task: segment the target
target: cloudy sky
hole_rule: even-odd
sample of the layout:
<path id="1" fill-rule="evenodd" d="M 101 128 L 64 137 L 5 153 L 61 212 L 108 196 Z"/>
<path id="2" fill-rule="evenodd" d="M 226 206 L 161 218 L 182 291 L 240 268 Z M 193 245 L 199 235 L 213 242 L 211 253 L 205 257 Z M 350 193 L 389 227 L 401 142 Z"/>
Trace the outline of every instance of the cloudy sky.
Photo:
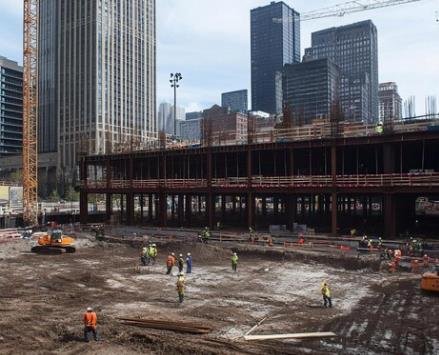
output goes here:
<path id="1" fill-rule="evenodd" d="M 159 102 L 172 100 L 172 91 L 168 83 L 169 72 L 181 71 L 184 78 L 179 95 L 180 102 L 188 111 L 202 109 L 220 101 L 220 92 L 250 88 L 250 8 L 268 4 L 270 0 L 157 0 L 158 62 L 158 70 L 157 74 Z M 397 81 L 403 99 L 414 94 L 417 98 L 417 114 L 424 114 L 424 98 L 428 95 L 439 95 L 439 22 L 436 21 L 439 9 L 439 0 L 423 0 L 414 3 L 351 15 L 341 18 L 320 19 L 302 23 L 302 52 L 310 43 L 310 35 L 313 31 L 372 18 L 378 29 L 379 50 L 380 82 Z M 22 0 L 0 0 L 0 54 L 21 62 Z M 285 2 L 301 13 L 341 3 L 348 0 L 286 0 Z M 363 3 L 372 0 L 362 0 Z"/>

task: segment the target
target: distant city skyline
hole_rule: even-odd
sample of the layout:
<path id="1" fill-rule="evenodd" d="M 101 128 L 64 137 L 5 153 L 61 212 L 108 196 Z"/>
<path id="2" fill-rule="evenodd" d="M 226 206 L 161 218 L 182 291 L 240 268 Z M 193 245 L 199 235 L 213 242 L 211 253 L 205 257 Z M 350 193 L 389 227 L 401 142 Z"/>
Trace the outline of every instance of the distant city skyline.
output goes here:
<path id="1" fill-rule="evenodd" d="M 177 70 L 183 73 L 184 77 L 178 97 L 178 105 L 185 107 L 187 112 L 198 111 L 218 103 L 221 93 L 231 91 L 237 88 L 246 88 L 250 90 L 250 9 L 269 4 L 270 0 L 224 0 L 220 2 L 192 0 L 167 0 L 157 2 L 158 62 L 157 83 L 158 87 L 157 98 L 158 103 L 165 101 L 172 102 L 172 91 L 168 85 L 169 73 Z M 415 3 L 355 14 L 340 18 L 321 19 L 302 23 L 301 46 L 302 50 L 310 46 L 311 32 L 370 19 L 375 23 L 379 32 L 379 82 L 397 82 L 401 97 L 405 100 L 411 96 L 416 96 L 417 102 L 423 103 L 427 95 L 439 96 L 439 71 L 436 66 L 439 61 L 439 48 L 435 44 L 439 35 L 439 25 L 435 20 L 435 13 L 438 9 L 436 1 L 425 0 Z M 22 1 L 0 0 L 0 54 L 22 63 Z M 284 2 L 301 13 L 345 2 L 343 0 L 298 0 Z M 423 105 L 419 105 L 418 114 L 423 114 Z M 409 17 L 411 26 L 406 25 Z"/>

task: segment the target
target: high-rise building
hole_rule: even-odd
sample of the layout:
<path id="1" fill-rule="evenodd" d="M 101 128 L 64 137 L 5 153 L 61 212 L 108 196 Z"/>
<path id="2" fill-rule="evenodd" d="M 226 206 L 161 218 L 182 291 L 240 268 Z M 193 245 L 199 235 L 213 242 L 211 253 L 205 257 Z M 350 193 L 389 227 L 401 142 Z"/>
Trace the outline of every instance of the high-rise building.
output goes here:
<path id="1" fill-rule="evenodd" d="M 0 156 L 15 155 L 21 154 L 22 146 L 23 112 L 23 68 L 15 62 L 4 57 L 0 56 Z"/>
<path id="2" fill-rule="evenodd" d="M 167 132 L 169 128 L 170 130 L 172 124 L 171 119 L 171 110 L 173 106 L 169 103 L 164 102 L 159 105 L 158 111 L 158 115 L 157 126 L 158 131 Z M 173 130 L 173 126 L 172 125 L 172 130 Z"/>
<path id="3" fill-rule="evenodd" d="M 344 113 L 345 119 L 349 120 L 369 122 L 375 122 L 379 120 L 378 79 L 378 47 L 377 30 L 373 22 L 369 20 L 341 27 L 326 29 L 312 34 L 312 47 L 305 50 L 305 60 L 327 58 L 331 59 L 341 69 L 341 85 L 340 92 L 341 106 Z"/>
<path id="4" fill-rule="evenodd" d="M 164 132 L 169 135 L 174 135 L 174 105 L 164 102 L 159 105 L 158 116 L 158 130 Z M 179 130 L 180 122 L 185 120 L 186 116 L 185 109 L 182 107 L 177 106 L 177 111 L 176 109 L 177 117 L 177 137 L 179 134 Z"/>
<path id="5" fill-rule="evenodd" d="M 274 114 L 282 112 L 282 71 L 285 64 L 300 63 L 300 14 L 281 1 L 282 2 L 271 2 L 269 5 L 251 10 L 251 69 L 252 111 L 262 111 Z"/>
<path id="6" fill-rule="evenodd" d="M 392 82 L 384 83 L 379 85 L 379 98 L 380 120 L 381 122 L 385 122 L 402 119 L 402 100 L 398 92 L 398 87 L 396 83 Z"/>
<path id="7" fill-rule="evenodd" d="M 224 93 L 222 95 L 222 107 L 228 108 L 233 112 L 237 112 L 246 113 L 248 110 L 248 90 L 238 90 L 240 91 L 235 91 Z"/>
<path id="8" fill-rule="evenodd" d="M 40 99 L 39 150 L 43 152 L 58 151 L 59 170 L 66 174 L 67 178 L 75 179 L 77 160 L 79 153 L 97 154 L 110 152 L 116 144 L 134 140 L 143 142 L 157 137 L 156 119 L 156 25 L 155 0 L 134 1 L 130 0 L 40 0 Z"/>
<path id="9" fill-rule="evenodd" d="M 283 84 L 283 89 L 284 105 L 290 109 L 295 124 L 306 124 L 317 118 L 329 118 L 334 106 L 339 102 L 340 70 L 333 62 L 328 59 L 321 59 L 290 65 L 286 65 L 284 69 Z"/>

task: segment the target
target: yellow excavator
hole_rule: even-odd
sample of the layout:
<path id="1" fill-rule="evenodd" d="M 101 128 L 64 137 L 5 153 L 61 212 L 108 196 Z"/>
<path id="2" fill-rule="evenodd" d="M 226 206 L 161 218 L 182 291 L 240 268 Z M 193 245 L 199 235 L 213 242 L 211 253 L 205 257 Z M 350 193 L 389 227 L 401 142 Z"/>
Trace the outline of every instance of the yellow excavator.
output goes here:
<path id="1" fill-rule="evenodd" d="M 75 239 L 69 236 L 63 234 L 62 230 L 56 229 L 49 233 L 45 233 L 41 234 L 38 238 L 37 245 L 32 247 L 31 251 L 35 253 L 45 253 L 56 252 L 60 253 L 64 252 L 69 253 L 75 253 L 76 250 L 75 245 Z"/>

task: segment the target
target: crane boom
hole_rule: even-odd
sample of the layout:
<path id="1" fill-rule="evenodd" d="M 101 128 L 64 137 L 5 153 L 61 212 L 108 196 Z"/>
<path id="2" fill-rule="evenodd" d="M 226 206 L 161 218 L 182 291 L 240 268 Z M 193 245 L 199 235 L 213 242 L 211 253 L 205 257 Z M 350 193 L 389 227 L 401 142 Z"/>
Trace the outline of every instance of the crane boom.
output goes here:
<path id="1" fill-rule="evenodd" d="M 24 0 L 24 5 L 23 52 L 24 56 L 23 61 L 24 70 L 23 77 L 23 208 L 24 206 L 23 219 L 26 225 L 34 225 L 38 224 L 38 199 L 37 195 L 38 181 L 38 162 L 37 139 L 38 111 L 38 42 L 39 0 Z"/>
<path id="2" fill-rule="evenodd" d="M 332 17 L 342 17 L 348 14 L 381 8 L 395 6 L 414 2 L 418 2 L 422 0 L 357 0 L 355 1 L 350 1 L 332 6 L 309 12 L 305 13 L 301 15 L 301 21 L 307 21 L 321 18 Z"/>

